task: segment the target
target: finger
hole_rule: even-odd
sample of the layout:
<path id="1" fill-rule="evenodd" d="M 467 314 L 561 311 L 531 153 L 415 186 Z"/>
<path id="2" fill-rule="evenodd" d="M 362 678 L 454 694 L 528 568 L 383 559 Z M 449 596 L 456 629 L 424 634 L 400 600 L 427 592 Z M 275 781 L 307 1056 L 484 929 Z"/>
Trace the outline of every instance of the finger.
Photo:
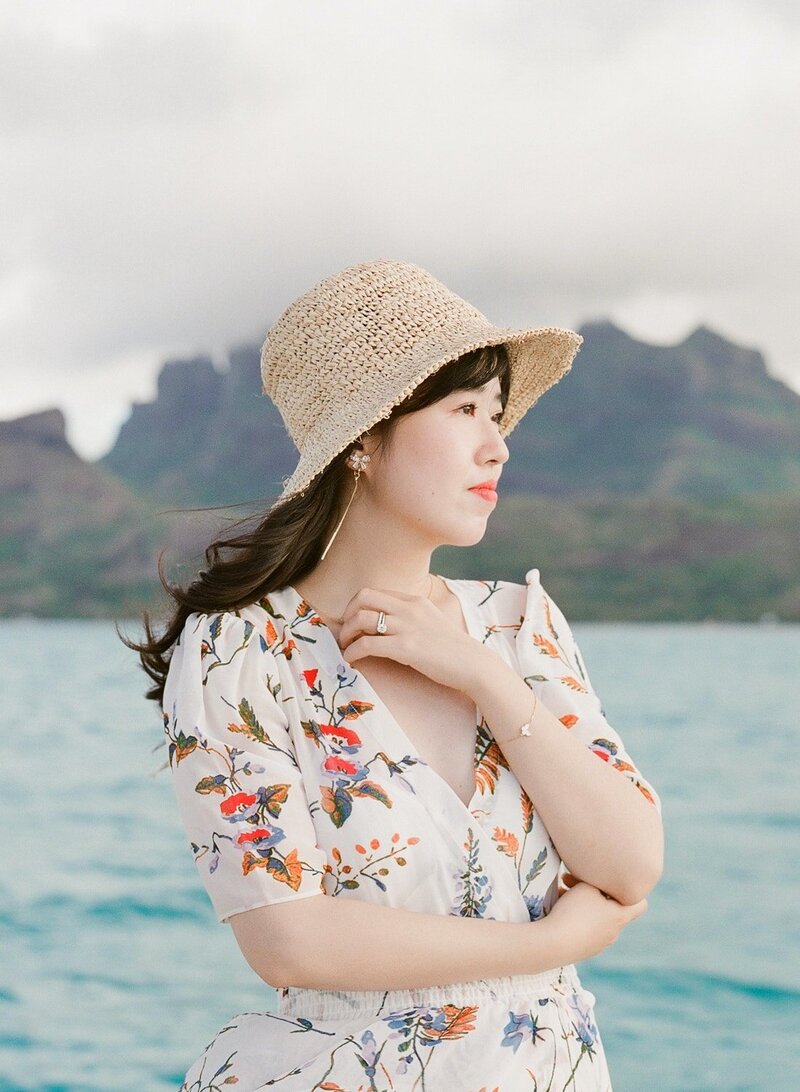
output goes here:
<path id="1" fill-rule="evenodd" d="M 378 611 L 382 610 L 388 615 L 402 603 L 421 599 L 428 600 L 426 595 L 416 595 L 392 589 L 363 587 L 352 596 L 343 613 L 343 619 L 347 619 L 350 614 L 362 609 Z"/>
<path id="2" fill-rule="evenodd" d="M 353 617 L 344 621 L 340 630 L 339 643 L 342 648 L 350 644 L 359 636 L 377 636 L 377 623 L 381 612 L 376 609 L 367 609 L 361 608 Z M 379 636 L 388 636 L 391 631 L 388 614 L 386 617 L 387 633 Z"/>
<path id="3" fill-rule="evenodd" d="M 342 615 L 342 624 L 340 632 L 344 631 L 350 640 L 356 633 L 375 634 L 375 628 L 379 614 L 382 610 L 388 618 L 398 612 L 399 601 L 395 598 L 394 602 L 389 602 L 390 593 L 382 592 L 367 588 L 361 588 L 349 601 Z M 367 619 L 365 624 L 361 624 L 363 619 Z"/>
<path id="4" fill-rule="evenodd" d="M 371 636 L 362 636 L 353 641 L 343 652 L 344 659 L 349 663 L 360 658 L 375 657 L 379 656 L 393 658 L 391 643 L 386 634 L 375 637 Z"/>
<path id="5" fill-rule="evenodd" d="M 374 590 L 367 587 L 364 587 L 357 590 L 346 605 L 342 615 L 343 620 L 346 621 L 352 616 L 373 603 Z"/>

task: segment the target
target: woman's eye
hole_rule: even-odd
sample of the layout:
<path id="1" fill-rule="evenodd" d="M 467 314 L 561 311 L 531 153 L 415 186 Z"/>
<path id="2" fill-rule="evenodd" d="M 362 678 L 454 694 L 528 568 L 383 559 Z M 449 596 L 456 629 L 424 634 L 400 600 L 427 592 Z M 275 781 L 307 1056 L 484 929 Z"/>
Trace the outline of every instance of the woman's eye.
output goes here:
<path id="1" fill-rule="evenodd" d="M 462 409 L 477 409 L 477 403 L 469 403 L 459 408 Z M 500 424 L 503 415 L 503 411 L 501 411 L 492 418 L 499 424 Z"/>

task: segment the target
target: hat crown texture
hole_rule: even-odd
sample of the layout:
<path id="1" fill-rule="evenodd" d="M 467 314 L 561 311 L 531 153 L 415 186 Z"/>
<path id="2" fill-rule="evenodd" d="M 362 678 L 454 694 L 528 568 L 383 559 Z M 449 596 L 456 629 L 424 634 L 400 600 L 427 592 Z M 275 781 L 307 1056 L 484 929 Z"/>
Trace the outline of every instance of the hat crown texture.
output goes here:
<path id="1" fill-rule="evenodd" d="M 317 284 L 288 307 L 269 330 L 261 352 L 261 372 L 264 391 L 275 403 L 294 442 L 300 452 L 321 422 L 342 431 L 343 435 L 385 405 L 386 397 L 411 384 L 423 363 L 474 330 L 490 325 L 484 315 L 427 271 L 411 263 L 385 259 L 351 266 Z"/>
<path id="2" fill-rule="evenodd" d="M 263 389 L 276 405 L 301 456 L 292 474 L 283 481 L 283 490 L 273 507 L 302 492 L 330 462 L 376 423 L 387 418 L 429 375 L 478 347 L 505 345 L 511 379 L 500 426 L 500 436 L 507 437 L 534 402 L 568 371 L 584 338 L 573 331 L 551 326 L 521 329 L 497 326 L 427 271 L 412 263 L 383 259 L 354 265 L 322 281 L 290 304 L 269 330 L 260 353 Z"/>

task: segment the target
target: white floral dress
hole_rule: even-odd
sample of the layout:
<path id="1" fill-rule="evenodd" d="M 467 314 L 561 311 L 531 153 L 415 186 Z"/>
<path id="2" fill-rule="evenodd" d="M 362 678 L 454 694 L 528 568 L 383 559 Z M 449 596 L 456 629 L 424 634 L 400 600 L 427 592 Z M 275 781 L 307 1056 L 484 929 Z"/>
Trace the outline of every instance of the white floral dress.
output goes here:
<path id="1" fill-rule="evenodd" d="M 422 912 L 529 923 L 547 914 L 558 896 L 560 857 L 530 800 L 507 763 L 477 707 L 474 793 L 468 806 L 424 760 L 363 675 L 344 661 L 333 634 L 298 592 L 288 585 L 251 606 L 230 612 L 191 615 L 173 654 L 165 690 L 164 722 L 179 810 L 201 878 L 221 923 L 249 908 L 322 894 Z M 186 1073 L 183 1092 L 209 1092 L 225 1087 L 290 1090 L 516 1092 L 520 1090 L 610 1090 L 611 1084 L 603 1047 L 594 1019 L 594 999 L 570 964 L 541 974 L 484 979 L 443 987 L 385 991 L 278 989 L 276 1010 L 233 1016 Z M 471 636 L 486 644 L 517 671 L 553 713 L 599 757 L 630 778 L 660 812 L 660 798 L 636 768 L 595 695 L 570 628 L 533 568 L 524 585 L 503 581 L 444 579 L 460 602 Z M 332 957 L 346 959 L 348 939 Z"/>

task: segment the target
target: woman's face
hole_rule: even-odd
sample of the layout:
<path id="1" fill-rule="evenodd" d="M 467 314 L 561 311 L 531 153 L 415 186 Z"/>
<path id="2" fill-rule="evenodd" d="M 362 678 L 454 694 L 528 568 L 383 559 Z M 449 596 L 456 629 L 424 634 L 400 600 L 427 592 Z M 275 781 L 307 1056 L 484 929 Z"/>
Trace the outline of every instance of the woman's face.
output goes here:
<path id="1" fill-rule="evenodd" d="M 432 549 L 441 544 L 471 545 L 483 538 L 488 518 L 496 506 L 495 500 L 485 498 L 470 488 L 487 481 L 496 483 L 510 454 L 498 428 L 502 409 L 500 380 L 494 377 L 484 388 L 454 391 L 435 403 L 397 419 L 391 442 L 371 463 L 370 498 L 387 518 L 419 532 Z M 365 450 L 372 452 L 373 448 L 365 442 Z"/>

